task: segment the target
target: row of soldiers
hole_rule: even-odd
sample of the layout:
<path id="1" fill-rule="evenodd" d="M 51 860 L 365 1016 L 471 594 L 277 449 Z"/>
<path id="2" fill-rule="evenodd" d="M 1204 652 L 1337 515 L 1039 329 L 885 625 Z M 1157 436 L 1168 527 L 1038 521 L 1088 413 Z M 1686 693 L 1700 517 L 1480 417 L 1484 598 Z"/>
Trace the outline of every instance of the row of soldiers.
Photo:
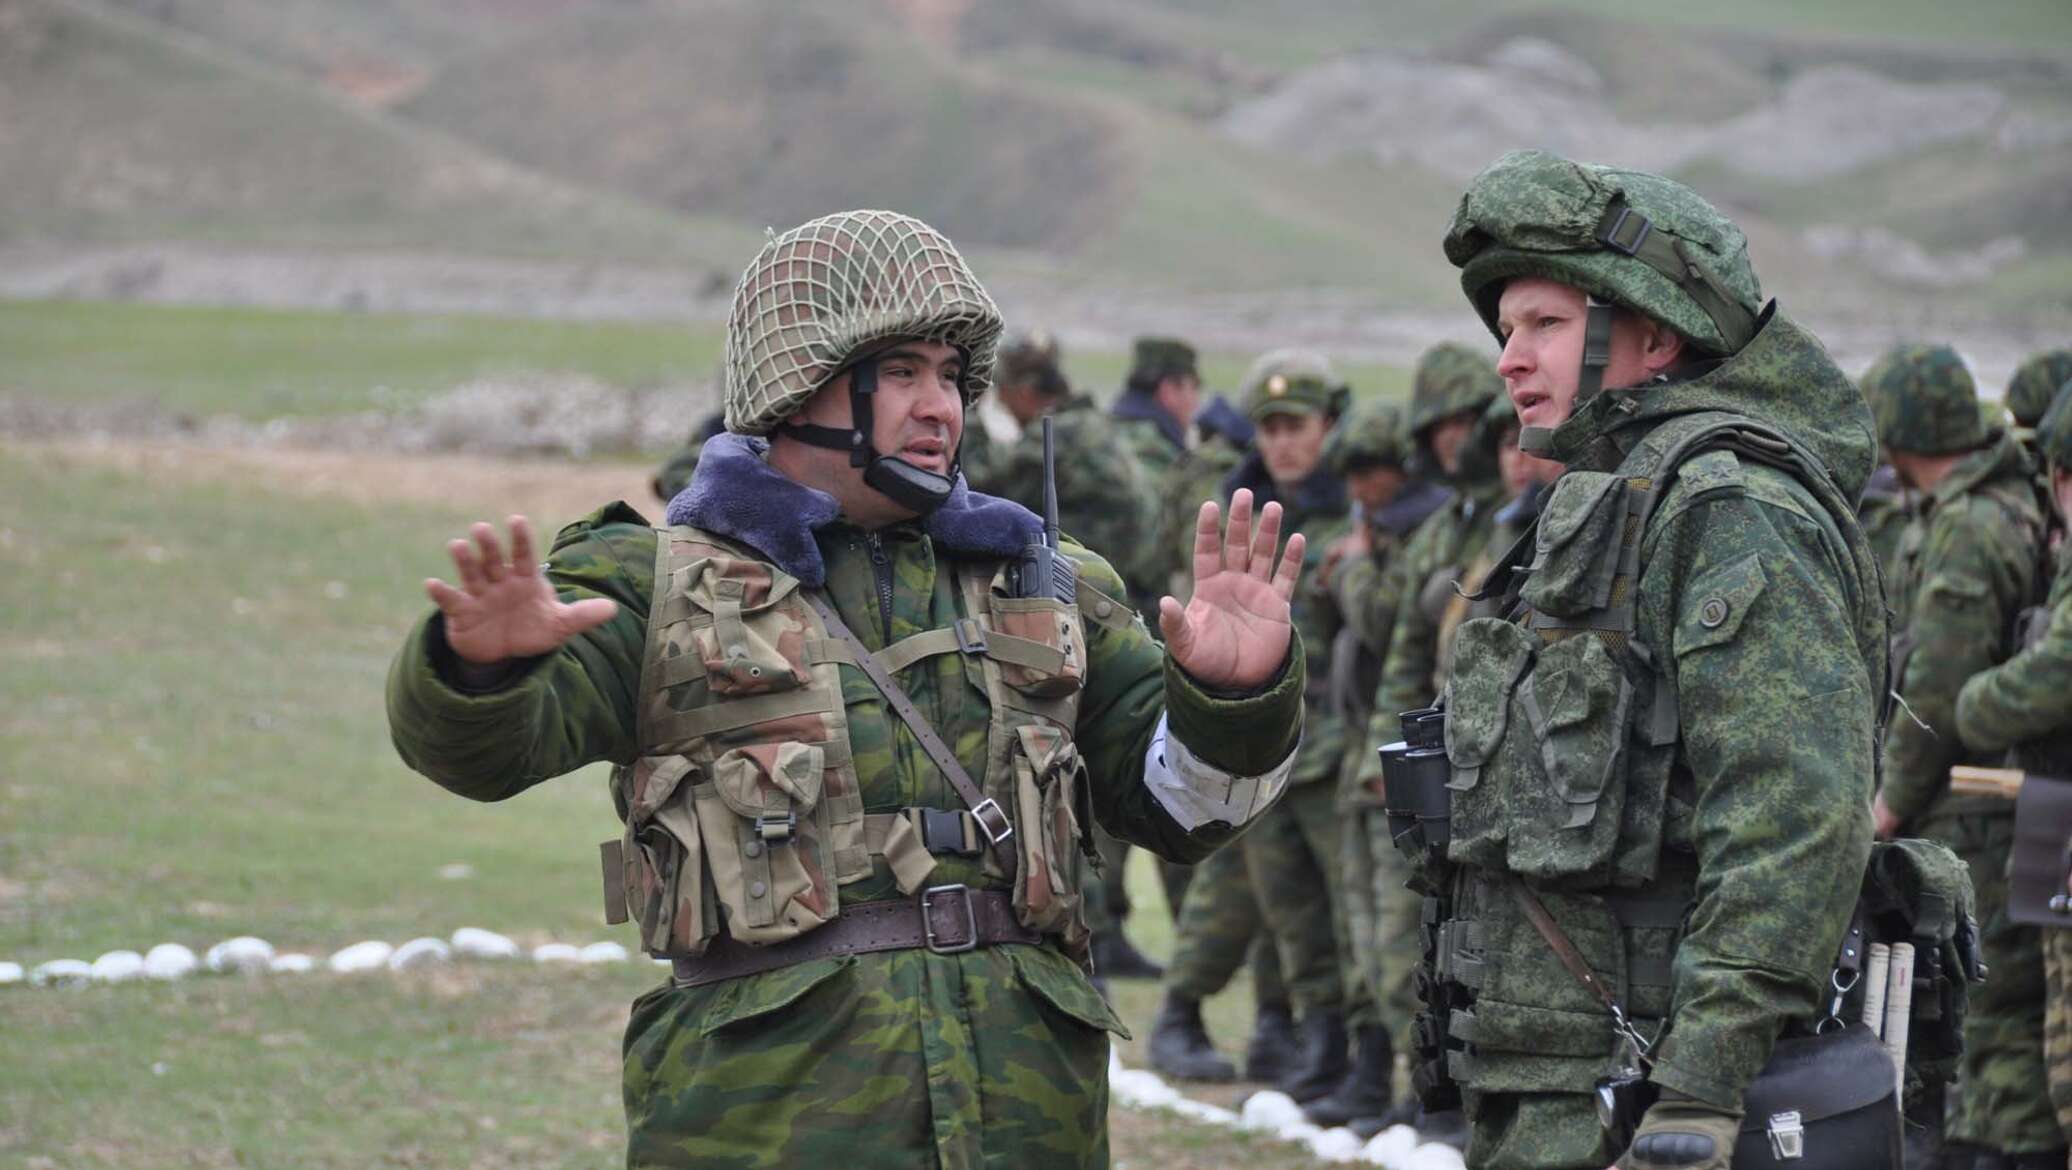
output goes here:
<path id="1" fill-rule="evenodd" d="M 1282 349 L 1254 362 L 1234 405 L 1205 397 L 1194 348 L 1174 338 L 1139 338 L 1123 391 L 1107 410 L 1069 384 L 1055 339 L 1036 332 L 1003 346 L 994 391 L 971 408 L 958 458 L 973 489 L 1042 509 L 1045 475 L 1038 419 L 1051 419 L 1061 526 L 1113 563 L 1142 612 L 1186 577 L 1194 502 L 1249 489 L 1259 502 L 1278 501 L 1310 550 L 1295 615 L 1309 662 L 1305 733 L 1287 796 L 1237 843 L 1194 868 L 1164 864 L 1159 875 L 1177 920 L 1174 956 L 1162 971 L 1128 943 L 1124 845 L 1102 839 L 1102 876 L 1087 892 L 1098 974 L 1162 979 L 1164 997 L 1149 1041 L 1153 1066 L 1180 1079 L 1265 1081 L 1291 1094 L 1313 1121 L 1370 1134 L 1402 1121 L 1439 1140 L 1461 1136 L 1458 1116 L 1426 1116 L 1394 1091 L 1396 1057 L 1414 1015 L 1420 908 L 1383 814 L 1377 747 L 1397 737 L 1396 714 L 1428 704 L 1447 679 L 1454 630 L 1491 610 L 1480 589 L 1496 560 L 1530 525 L 1561 466 L 1519 450 L 1519 423 L 1491 360 L 1477 347 L 1442 343 L 1420 358 L 1408 407 L 1354 403 L 1348 386 L 1321 354 Z M 2072 496 L 2072 405 L 2052 401 L 2072 377 L 2072 350 L 2041 353 L 2019 368 L 2001 405 L 1983 403 L 1967 367 L 1948 346 L 1902 346 L 1878 359 L 1860 381 L 1889 459 L 1865 491 L 1859 515 L 1884 573 L 1896 640 L 1892 674 L 1896 703 L 1885 740 L 1878 829 L 1941 840 L 1971 865 L 1990 980 L 1972 995 L 1963 1061 L 1951 1099 L 1913 1103 L 1926 1165 L 1946 1112 L 1949 1166 L 2058 1164 L 2072 1124 L 2072 1056 L 2060 1051 L 2047 1079 L 2041 1018 L 2048 1001 L 2053 1038 L 2072 1049 L 2072 933 L 2019 926 L 2007 917 L 2007 867 L 2014 826 L 2008 801 L 1950 794 L 1950 767 L 2015 760 L 2037 774 L 2072 775 L 2072 555 L 2059 537 Z M 1219 1053 L 1206 1031 L 1200 1006 L 1249 964 L 1256 1014 L 1242 1069 Z M 665 499 L 691 478 L 695 442 L 656 478 Z"/>

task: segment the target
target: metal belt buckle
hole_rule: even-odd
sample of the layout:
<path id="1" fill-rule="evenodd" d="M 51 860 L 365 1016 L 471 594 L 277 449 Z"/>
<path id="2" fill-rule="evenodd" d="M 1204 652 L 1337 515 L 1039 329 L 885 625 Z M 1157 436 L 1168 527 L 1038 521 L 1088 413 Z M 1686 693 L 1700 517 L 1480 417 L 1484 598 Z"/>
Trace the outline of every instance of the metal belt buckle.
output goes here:
<path id="1" fill-rule="evenodd" d="M 970 809 L 982 831 L 992 845 L 999 845 L 1013 835 L 1013 826 L 996 800 L 988 797 Z"/>
<path id="2" fill-rule="evenodd" d="M 974 905 L 969 887 L 962 884 L 952 884 L 927 888 L 920 896 L 920 906 L 926 949 L 939 954 L 955 954 L 976 950 L 979 939 Z M 966 935 L 962 941 L 945 944 L 939 939 L 933 914 L 934 900 L 938 895 L 954 894 L 961 895 Z"/>

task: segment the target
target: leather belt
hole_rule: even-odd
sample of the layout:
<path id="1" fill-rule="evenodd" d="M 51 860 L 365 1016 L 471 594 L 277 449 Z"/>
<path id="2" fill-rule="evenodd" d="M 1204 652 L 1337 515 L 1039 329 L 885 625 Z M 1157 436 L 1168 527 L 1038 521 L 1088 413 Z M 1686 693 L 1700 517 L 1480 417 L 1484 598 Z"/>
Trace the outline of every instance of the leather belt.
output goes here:
<path id="1" fill-rule="evenodd" d="M 714 938 L 703 955 L 673 959 L 674 982 L 677 987 L 692 987 L 733 979 L 829 956 L 924 948 L 939 954 L 953 954 L 1004 943 L 1041 944 L 1045 936 L 1018 923 L 1009 891 L 972 889 L 961 884 L 932 887 L 913 898 L 881 900 L 842 906 L 836 919 L 785 942 L 756 946 L 723 937 Z"/>

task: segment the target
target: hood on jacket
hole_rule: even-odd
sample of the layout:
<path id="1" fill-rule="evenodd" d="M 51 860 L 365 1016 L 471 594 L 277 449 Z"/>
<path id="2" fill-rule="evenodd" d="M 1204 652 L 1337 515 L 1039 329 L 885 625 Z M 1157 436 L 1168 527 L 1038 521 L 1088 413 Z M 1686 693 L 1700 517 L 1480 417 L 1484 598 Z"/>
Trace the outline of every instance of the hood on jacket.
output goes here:
<path id="1" fill-rule="evenodd" d="M 1808 448 L 1824 465 L 1837 486 L 1851 500 L 1859 498 L 1879 458 L 1872 415 L 1860 392 L 1835 364 L 1818 338 L 1778 311 L 1773 304 L 1759 323 L 1757 335 L 1741 350 L 1688 379 L 1605 392 L 1582 406 L 1554 431 L 1551 457 L 1571 467 L 1608 470 L 1654 426 L 1678 415 L 1702 411 L 1723 411 L 1744 415 L 1779 428 Z"/>

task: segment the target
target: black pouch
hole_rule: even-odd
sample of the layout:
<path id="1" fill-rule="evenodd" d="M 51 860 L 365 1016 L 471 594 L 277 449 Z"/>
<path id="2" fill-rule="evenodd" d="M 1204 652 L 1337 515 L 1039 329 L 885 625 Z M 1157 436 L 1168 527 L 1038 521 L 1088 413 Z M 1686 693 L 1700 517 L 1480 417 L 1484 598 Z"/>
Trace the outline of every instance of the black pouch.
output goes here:
<path id="1" fill-rule="evenodd" d="M 1744 1120 L 1731 1163 L 1734 1170 L 1897 1170 L 1902 1164 L 1902 1129 L 1895 1067 L 1881 1040 L 1860 1022 L 1820 1034 L 1787 1036 L 1778 1041 L 1769 1062 L 1744 1093 Z"/>
<path id="2" fill-rule="evenodd" d="M 2067 897 L 2067 878 L 2072 862 L 2072 781 L 2030 775 L 2023 781 L 2015 806 L 2016 833 L 2009 869 L 2009 918 L 2018 925 L 2059 929 L 2072 928 L 2072 898 Z"/>

